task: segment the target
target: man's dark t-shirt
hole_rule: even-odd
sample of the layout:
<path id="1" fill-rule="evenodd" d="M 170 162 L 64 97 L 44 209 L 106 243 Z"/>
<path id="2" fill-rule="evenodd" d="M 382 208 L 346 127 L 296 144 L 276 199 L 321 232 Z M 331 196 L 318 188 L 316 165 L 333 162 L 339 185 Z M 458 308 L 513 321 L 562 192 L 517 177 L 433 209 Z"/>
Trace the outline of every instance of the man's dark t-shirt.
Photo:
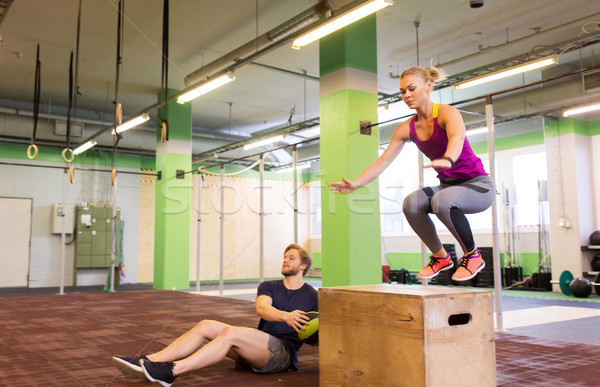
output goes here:
<path id="1" fill-rule="evenodd" d="M 272 299 L 272 306 L 277 309 L 288 312 L 299 310 L 306 312 L 313 311 L 318 311 L 318 295 L 317 290 L 305 282 L 301 288 L 294 290 L 287 289 L 281 280 L 263 281 L 259 286 L 257 292 L 257 296 L 266 295 Z M 298 352 L 303 343 L 299 338 L 295 330 L 284 322 L 275 322 L 267 321 L 261 318 L 259 322 L 258 329 L 282 340 L 283 343 L 290 354 L 292 361 L 290 366 L 293 370 L 297 370 Z"/>

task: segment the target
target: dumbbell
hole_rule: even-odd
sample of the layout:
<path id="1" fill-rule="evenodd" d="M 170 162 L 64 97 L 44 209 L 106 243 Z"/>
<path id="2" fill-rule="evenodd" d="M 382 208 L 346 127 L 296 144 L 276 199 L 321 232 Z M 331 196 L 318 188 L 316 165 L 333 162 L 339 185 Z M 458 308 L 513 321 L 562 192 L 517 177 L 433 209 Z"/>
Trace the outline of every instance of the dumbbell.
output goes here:
<path id="1" fill-rule="evenodd" d="M 571 272 L 566 270 L 561 273 L 559 280 L 552 280 L 549 282 L 559 284 L 562 293 L 568 296 L 572 295 L 576 297 L 583 298 L 588 297 L 591 293 L 593 285 L 596 295 L 600 295 L 600 273 L 596 275 L 594 282 L 591 282 L 584 277 L 574 278 Z"/>

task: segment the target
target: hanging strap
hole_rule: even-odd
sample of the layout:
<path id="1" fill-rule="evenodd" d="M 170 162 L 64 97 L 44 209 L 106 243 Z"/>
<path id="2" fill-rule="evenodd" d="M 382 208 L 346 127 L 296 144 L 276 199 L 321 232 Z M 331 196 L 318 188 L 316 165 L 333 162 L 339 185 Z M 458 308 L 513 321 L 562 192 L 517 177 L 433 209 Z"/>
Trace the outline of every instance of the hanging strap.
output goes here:
<path id="1" fill-rule="evenodd" d="M 73 74 L 73 61 L 74 59 L 72 50 L 70 55 L 69 78 L 69 102 L 67 118 L 66 141 L 66 148 L 70 148 L 71 124 L 71 118 L 73 103 L 73 87 L 74 81 Z"/>
<path id="2" fill-rule="evenodd" d="M 78 78 L 79 60 L 80 37 L 81 25 L 81 18 L 82 0 L 79 0 L 78 15 L 77 26 L 76 41 L 75 64 L 74 69 L 75 67 L 74 74 L 74 87 L 73 91 L 74 93 L 74 97 L 73 104 L 75 117 L 77 117 L 78 105 L 78 95 L 80 95 L 79 88 Z"/>
<path id="3" fill-rule="evenodd" d="M 168 90 L 168 59 L 169 37 L 169 0 L 164 0 L 163 5 L 163 27 L 162 50 L 161 80 L 161 91 L 164 102 L 164 109 L 168 108 L 166 106 Z M 161 126 L 161 142 L 169 141 L 169 127 L 167 119 L 160 114 Z"/>
<path id="4" fill-rule="evenodd" d="M 163 9 L 163 27 L 162 50 L 162 58 L 161 81 L 161 88 L 164 93 L 163 94 L 164 101 L 166 102 L 167 98 L 166 91 L 168 87 L 168 76 L 169 36 L 169 0 L 164 0 Z"/>
<path id="5" fill-rule="evenodd" d="M 123 38 L 122 29 L 122 25 L 124 17 L 124 0 L 120 0 L 118 7 L 118 21 L 116 51 L 116 64 L 115 87 L 115 97 L 114 101 L 115 107 L 115 128 L 122 123 L 122 107 L 119 101 L 120 77 L 122 58 L 122 42 Z"/>
<path id="6" fill-rule="evenodd" d="M 36 63 L 35 75 L 34 88 L 34 110 L 33 114 L 34 124 L 33 130 L 31 138 L 30 145 L 27 150 L 27 156 L 29 159 L 33 159 L 37 156 L 38 148 L 35 144 L 35 140 L 37 129 L 38 120 L 39 114 L 40 96 L 41 86 L 41 72 L 40 51 L 40 47 L 39 42 L 37 46 Z"/>
<path id="7" fill-rule="evenodd" d="M 122 60 L 123 44 L 122 46 L 123 36 L 124 8 L 124 0 L 120 0 L 118 7 L 117 39 L 116 50 L 116 64 L 115 87 L 115 97 L 114 101 L 115 107 L 115 139 L 112 151 L 112 166 L 111 181 L 114 187 L 116 183 L 116 171 L 115 167 L 117 146 L 121 139 L 123 138 L 122 133 L 116 133 L 116 127 L 122 124 L 122 105 L 119 101 L 120 80 L 120 76 Z"/>
<path id="8" fill-rule="evenodd" d="M 69 84 L 68 99 L 69 101 L 67 114 L 66 135 L 66 145 L 61 154 L 65 162 L 69 163 L 73 161 L 74 157 L 73 151 L 70 148 L 71 122 L 71 118 L 73 98 L 73 52 L 72 50 L 70 55 L 69 78 Z"/>

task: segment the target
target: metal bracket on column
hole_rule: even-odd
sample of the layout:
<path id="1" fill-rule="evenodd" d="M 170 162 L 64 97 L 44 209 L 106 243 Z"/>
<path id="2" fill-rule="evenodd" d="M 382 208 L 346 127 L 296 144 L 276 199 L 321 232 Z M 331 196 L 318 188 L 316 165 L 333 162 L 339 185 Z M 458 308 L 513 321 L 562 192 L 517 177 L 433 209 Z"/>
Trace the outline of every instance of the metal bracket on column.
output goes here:
<path id="1" fill-rule="evenodd" d="M 365 135 L 371 135 L 371 121 L 364 120 L 360 120 L 360 134 Z"/>
<path id="2" fill-rule="evenodd" d="M 161 180 L 162 176 L 162 171 L 157 171 L 157 180 Z"/>
<path id="3" fill-rule="evenodd" d="M 185 177 L 185 173 L 187 173 L 183 170 L 176 170 L 176 178 L 179 179 L 184 179 Z"/>

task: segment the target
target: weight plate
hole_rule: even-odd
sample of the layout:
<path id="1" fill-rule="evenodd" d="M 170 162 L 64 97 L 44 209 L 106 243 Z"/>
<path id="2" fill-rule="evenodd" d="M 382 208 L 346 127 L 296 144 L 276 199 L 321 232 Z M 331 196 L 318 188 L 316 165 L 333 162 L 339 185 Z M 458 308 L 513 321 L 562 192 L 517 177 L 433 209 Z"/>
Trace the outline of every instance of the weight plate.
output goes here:
<path id="1" fill-rule="evenodd" d="M 559 281 L 560 288 L 563 294 L 570 296 L 571 292 L 569 288 L 570 283 L 574 278 L 571 272 L 567 270 L 566 270 L 561 273 Z"/>
<path id="2" fill-rule="evenodd" d="M 596 293 L 596 294 L 600 296 L 600 285 L 594 285 L 594 289 Z M 594 281 L 595 284 L 600 284 L 600 273 L 598 273 L 595 278 Z"/>

